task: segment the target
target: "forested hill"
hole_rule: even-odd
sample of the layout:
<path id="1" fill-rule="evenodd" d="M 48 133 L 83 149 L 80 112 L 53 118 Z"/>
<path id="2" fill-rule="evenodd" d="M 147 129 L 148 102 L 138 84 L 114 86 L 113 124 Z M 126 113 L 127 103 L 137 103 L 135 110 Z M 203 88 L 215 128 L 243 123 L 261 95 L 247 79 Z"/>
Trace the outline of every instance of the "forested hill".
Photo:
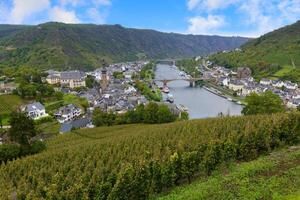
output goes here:
<path id="1" fill-rule="evenodd" d="M 13 29 L 14 26 L 0 25 L 0 36 L 5 34 L 5 37 L 0 37 L 0 62 L 2 66 L 19 66 L 24 65 L 42 68 L 54 68 L 58 69 L 67 68 L 83 68 L 88 69 L 99 66 L 99 61 L 105 58 L 108 62 L 112 62 L 136 60 L 140 57 L 155 58 L 174 58 L 203 55 L 225 50 L 233 49 L 245 43 L 249 39 L 238 37 L 229 37 L 194 35 L 186 35 L 171 33 L 164 33 L 152 30 L 146 30 L 126 28 L 119 25 L 66 24 L 52 22 L 35 26 L 23 27 L 21 31 L 19 25 Z"/>
<path id="2" fill-rule="evenodd" d="M 213 55 L 211 59 L 217 63 L 229 67 L 235 67 L 246 66 L 251 67 L 255 74 L 255 75 L 263 77 L 264 76 L 272 76 L 280 78 L 295 80 L 300 80 L 300 20 L 294 24 L 287 26 L 264 35 L 257 39 L 252 40 L 241 46 L 242 50 L 241 52 L 236 51 L 227 53 L 221 53 Z"/>

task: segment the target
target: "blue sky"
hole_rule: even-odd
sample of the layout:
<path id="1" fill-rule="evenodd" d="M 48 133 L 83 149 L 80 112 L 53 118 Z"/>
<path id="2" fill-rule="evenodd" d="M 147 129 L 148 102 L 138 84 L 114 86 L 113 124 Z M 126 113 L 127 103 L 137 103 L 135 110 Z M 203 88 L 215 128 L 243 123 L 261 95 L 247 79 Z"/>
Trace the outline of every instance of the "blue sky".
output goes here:
<path id="1" fill-rule="evenodd" d="M 0 0 L 0 23 L 4 24 L 37 24 L 49 21 L 56 21 L 68 23 L 120 24 L 127 27 L 154 29 L 166 32 L 175 32 L 187 34 L 194 34 L 246 36 L 256 37 L 285 25 L 293 23 L 300 19 L 300 0 Z"/>

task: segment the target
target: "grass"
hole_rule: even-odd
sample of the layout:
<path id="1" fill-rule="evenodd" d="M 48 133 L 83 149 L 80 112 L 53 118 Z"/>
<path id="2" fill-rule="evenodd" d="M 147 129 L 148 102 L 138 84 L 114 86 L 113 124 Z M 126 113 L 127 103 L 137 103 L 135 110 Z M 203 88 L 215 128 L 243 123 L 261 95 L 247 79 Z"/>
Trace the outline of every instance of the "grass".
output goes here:
<path id="1" fill-rule="evenodd" d="M 279 77 L 279 78 L 284 76 L 288 74 L 294 69 L 293 66 L 289 65 L 285 65 L 281 70 L 277 71 L 274 75 L 275 77 Z"/>
<path id="2" fill-rule="evenodd" d="M 74 104 L 79 107 L 83 109 L 84 111 L 84 107 L 83 105 L 89 104 L 86 102 L 88 101 L 82 98 L 77 97 L 76 95 L 70 94 L 65 94 L 63 98 L 64 104 Z"/>
<path id="3" fill-rule="evenodd" d="M 60 125 L 56 120 L 52 122 L 49 122 L 43 123 L 37 126 L 37 128 L 41 133 L 49 135 L 55 135 L 59 133 Z"/>
<path id="4" fill-rule="evenodd" d="M 286 149 L 272 153 L 271 155 L 262 157 L 254 161 L 240 164 L 231 164 L 230 166 L 222 167 L 218 170 L 210 177 L 200 179 L 190 185 L 179 187 L 175 189 L 165 196 L 157 197 L 158 200 L 185 200 L 212 199 L 216 200 L 221 199 L 271 199 L 284 199 L 289 200 L 300 199 L 300 145 L 295 148 Z"/>
<path id="5" fill-rule="evenodd" d="M 18 96 L 16 95 L 0 95 L 0 115 L 2 115 L 2 122 L 4 126 L 9 125 L 9 120 L 10 120 L 9 116 L 11 112 L 19 108 L 21 105 L 27 103 Z"/>
<path id="6" fill-rule="evenodd" d="M 22 99 L 19 96 L 15 95 L 0 95 L 0 114 L 8 114 L 19 107 L 20 106 L 24 103 Z"/>

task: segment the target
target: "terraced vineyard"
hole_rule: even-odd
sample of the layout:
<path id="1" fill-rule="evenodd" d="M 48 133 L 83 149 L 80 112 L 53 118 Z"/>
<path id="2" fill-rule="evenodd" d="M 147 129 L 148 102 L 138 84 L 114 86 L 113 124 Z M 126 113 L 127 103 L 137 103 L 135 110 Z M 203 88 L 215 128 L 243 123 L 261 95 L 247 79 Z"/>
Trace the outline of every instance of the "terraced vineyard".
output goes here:
<path id="1" fill-rule="evenodd" d="M 177 188 L 168 195 L 156 198 L 159 200 L 194 200 L 205 199 L 209 200 L 238 199 L 245 199 L 249 200 L 262 199 L 273 199 L 300 200 L 300 146 L 296 146 L 290 148 L 281 150 L 273 153 L 271 155 L 262 157 L 257 160 L 251 162 L 239 164 L 235 164 L 221 168 L 215 172 L 212 176 L 199 179 L 192 184 Z"/>
<path id="2" fill-rule="evenodd" d="M 246 161 L 255 159 L 259 156 L 270 152 L 277 148 L 298 143 L 300 138 L 300 113 L 289 113 L 276 115 L 262 116 L 232 117 L 202 120 L 197 120 L 159 125 L 130 125 L 81 130 L 76 130 L 71 133 L 54 137 L 47 142 L 47 150 L 39 154 L 2 164 L 0 168 L 0 199 L 9 199 L 14 195 L 19 199 L 146 199 L 155 194 L 160 193 L 180 184 L 190 182 L 196 177 L 207 177 L 214 173 L 217 167 L 229 161 Z"/>
<path id="3" fill-rule="evenodd" d="M 0 95 L 0 114 L 8 114 L 12 111 L 16 109 L 23 103 L 20 97 L 19 97 L 15 95 Z"/>

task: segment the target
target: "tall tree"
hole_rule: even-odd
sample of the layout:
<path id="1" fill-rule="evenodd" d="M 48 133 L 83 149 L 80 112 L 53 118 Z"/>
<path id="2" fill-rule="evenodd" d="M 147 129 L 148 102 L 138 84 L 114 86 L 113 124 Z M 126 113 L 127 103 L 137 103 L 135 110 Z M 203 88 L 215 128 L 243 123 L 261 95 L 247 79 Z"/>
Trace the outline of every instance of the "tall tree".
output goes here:
<path id="1" fill-rule="evenodd" d="M 260 94 L 253 93 L 246 97 L 245 101 L 247 105 L 243 108 L 242 113 L 245 115 L 266 114 L 268 114 L 282 112 L 286 109 L 285 108 L 282 99 L 277 95 L 270 91 L 268 91 L 258 95 Z"/>
<path id="2" fill-rule="evenodd" d="M 32 137 L 36 136 L 36 131 L 33 120 L 30 118 L 24 113 L 17 112 L 13 112 L 11 115 L 11 117 L 10 121 L 11 127 L 9 131 L 9 136 L 12 141 L 20 144 L 21 145 L 29 145 Z"/>

